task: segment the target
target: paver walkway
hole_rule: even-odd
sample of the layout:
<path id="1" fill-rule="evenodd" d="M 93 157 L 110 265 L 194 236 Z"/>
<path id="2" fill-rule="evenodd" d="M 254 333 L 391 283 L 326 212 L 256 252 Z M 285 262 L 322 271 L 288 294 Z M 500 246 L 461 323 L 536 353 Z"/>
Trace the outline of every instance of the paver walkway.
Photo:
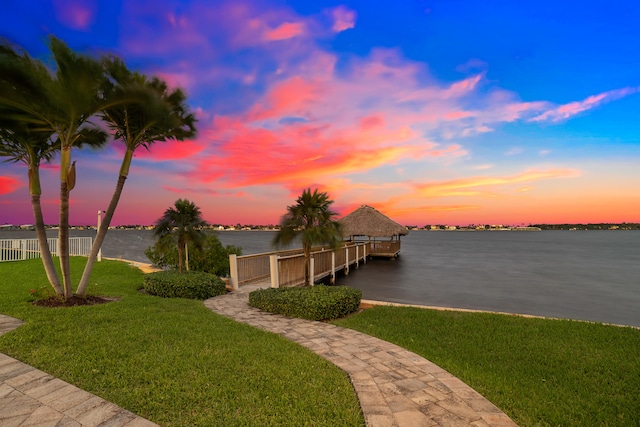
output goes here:
<path id="1" fill-rule="evenodd" d="M 317 322 L 267 313 L 248 306 L 248 293 L 259 286 L 244 285 L 238 291 L 206 300 L 205 305 L 213 311 L 244 323 L 279 334 L 310 349 L 347 372 L 358 396 L 367 426 L 373 427 L 465 426 L 517 426 L 514 422 L 494 405 L 463 382 L 429 361 L 401 347 L 356 331 L 321 322 Z"/>
<path id="2" fill-rule="evenodd" d="M 153 427 L 157 425 L 116 405 L 1 353 L 0 354 L 0 427 L 78 427 L 82 426 L 117 427 Z M 23 322 L 17 319 L 0 314 L 0 335 L 19 327 Z"/>

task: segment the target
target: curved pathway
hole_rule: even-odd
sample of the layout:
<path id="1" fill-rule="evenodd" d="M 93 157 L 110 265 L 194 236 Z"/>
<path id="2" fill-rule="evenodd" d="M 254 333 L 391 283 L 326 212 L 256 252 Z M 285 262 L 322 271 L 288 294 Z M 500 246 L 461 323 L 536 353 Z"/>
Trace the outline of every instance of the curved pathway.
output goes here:
<path id="1" fill-rule="evenodd" d="M 405 426 L 517 426 L 510 418 L 469 386 L 431 362 L 401 347 L 359 332 L 330 324 L 272 314 L 248 306 L 248 293 L 258 287 L 245 285 L 237 291 L 206 300 L 204 305 L 215 312 L 255 327 L 279 334 L 310 349 L 347 372 L 358 396 L 367 426 L 375 427 L 392 426 L 400 427 Z"/>
<path id="2" fill-rule="evenodd" d="M 74 427 L 89 426 L 112 427 L 157 427 L 157 425 L 105 400 L 12 358 L 0 352 L 0 425 L 4 427 L 25 427 L 29 426 L 48 427 Z M 0 314 L 0 335 L 11 331 L 24 323 L 20 320 Z"/>

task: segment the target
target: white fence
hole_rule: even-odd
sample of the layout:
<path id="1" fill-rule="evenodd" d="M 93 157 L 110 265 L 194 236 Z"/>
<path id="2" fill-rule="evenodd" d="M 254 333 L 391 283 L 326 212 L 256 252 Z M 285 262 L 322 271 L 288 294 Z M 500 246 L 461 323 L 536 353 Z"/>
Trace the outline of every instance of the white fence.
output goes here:
<path id="1" fill-rule="evenodd" d="M 0 239 L 0 262 L 9 261 L 14 261 L 31 259 L 40 257 L 39 242 L 37 239 Z M 91 250 L 92 244 L 92 237 L 71 237 L 69 240 L 69 255 L 74 256 L 88 256 Z M 58 256 L 58 238 L 47 238 L 48 244 L 53 256 Z"/>

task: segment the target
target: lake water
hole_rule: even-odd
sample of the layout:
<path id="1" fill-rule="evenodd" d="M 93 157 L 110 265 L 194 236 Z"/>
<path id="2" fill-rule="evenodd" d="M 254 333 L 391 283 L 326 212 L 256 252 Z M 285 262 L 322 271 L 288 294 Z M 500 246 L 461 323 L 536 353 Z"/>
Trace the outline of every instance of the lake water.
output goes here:
<path id="1" fill-rule="evenodd" d="M 627 325 L 640 326 L 640 231 L 449 232 L 415 231 L 402 238 L 402 252 L 396 260 L 375 259 L 346 276 L 339 276 L 337 283 L 362 289 L 364 299 L 434 306 L 464 308 L 587 320 Z M 143 251 L 154 242 L 150 231 L 110 230 L 103 246 L 103 256 L 148 262 Z M 217 233 L 222 243 L 242 246 L 244 255 L 270 251 L 274 232 L 236 231 Z M 35 232 L 0 231 L 0 238 L 35 238 Z M 72 231 L 72 235 L 95 235 L 94 231 Z"/>

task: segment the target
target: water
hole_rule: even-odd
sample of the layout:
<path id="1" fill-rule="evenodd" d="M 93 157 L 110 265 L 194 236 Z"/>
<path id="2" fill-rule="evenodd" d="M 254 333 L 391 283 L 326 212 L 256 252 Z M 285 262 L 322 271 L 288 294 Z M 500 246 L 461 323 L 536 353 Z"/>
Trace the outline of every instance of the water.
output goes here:
<path id="1" fill-rule="evenodd" d="M 587 320 L 627 325 L 640 326 L 640 231 L 456 232 L 435 232 L 417 231 L 402 238 L 402 251 L 398 260 L 375 259 L 346 276 L 339 275 L 337 283 L 362 289 L 364 299 L 434 306 L 464 308 Z M 103 256 L 148 262 L 143 251 L 154 242 L 151 231 L 123 230 L 110 230 L 103 246 Z M 223 244 L 243 247 L 243 255 L 270 251 L 273 232 L 237 231 L 217 233 Z M 35 238 L 35 232 L 0 231 L 0 238 Z M 74 231 L 72 236 L 94 236 L 95 231 Z"/>

